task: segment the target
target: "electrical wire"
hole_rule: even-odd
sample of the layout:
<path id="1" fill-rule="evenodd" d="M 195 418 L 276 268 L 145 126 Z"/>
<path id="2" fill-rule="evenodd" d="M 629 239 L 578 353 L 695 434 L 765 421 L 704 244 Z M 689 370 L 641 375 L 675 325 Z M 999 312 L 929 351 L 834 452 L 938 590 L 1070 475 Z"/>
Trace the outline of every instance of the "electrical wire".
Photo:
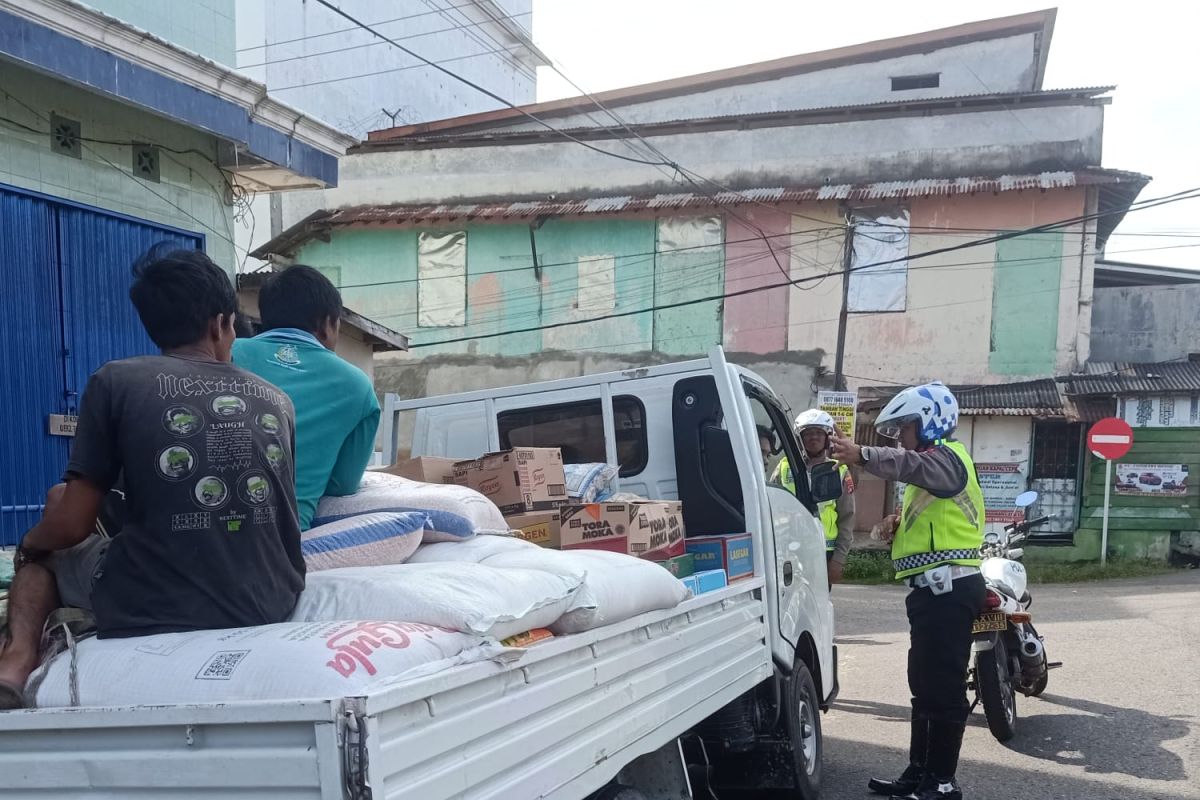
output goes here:
<path id="1" fill-rule="evenodd" d="M 370 42 L 350 46 L 287 57 L 272 59 L 250 64 L 238 64 L 238 70 L 245 70 L 340 53 L 386 44 L 386 42 Z M 404 41 L 463 30 L 465 28 L 494 24 L 491 19 L 481 22 L 473 22 L 448 28 L 444 28 L 401 36 L 395 37 L 397 41 Z M 518 17 L 531 16 L 533 12 L 524 12 L 509 16 L 514 19 Z M 281 42 L 262 46 L 268 48 L 285 43 Z M 359 28 L 349 28 L 345 31 L 359 31 Z M 432 11 L 428 14 L 435 14 L 440 12 Z M 497 40 L 498 45 L 504 46 Z"/>
<path id="2" fill-rule="evenodd" d="M 327 0 L 315 0 L 320 4 L 342 17 L 385 41 L 414 58 L 452 78 L 520 113 L 531 120 L 560 136 L 601 154 L 627 161 L 649 165 L 660 163 L 627 156 L 595 146 L 558 129 L 498 94 L 418 54 L 374 29 Z"/>
<path id="3" fill-rule="evenodd" d="M 663 304 L 657 304 L 646 308 L 617 312 L 584 320 L 565 321 L 527 328 L 461 337 L 441 341 L 412 344 L 413 348 L 437 346 L 570 326 L 690 306 L 702 303 L 729 299 L 791 285 L 791 280 L 781 283 L 769 284 L 740 290 Z M 890 259 L 870 264 L 854 266 L 843 272 L 850 273 L 907 260 L 941 254 L 1015 237 L 1021 233 L 1014 232 L 1010 235 L 1004 235 L 934 250 L 912 256 L 907 259 Z M 1179 202 L 1184 200 L 1200 198 L 1200 189 L 1193 189 L 1188 197 L 1186 192 L 1176 193 L 1169 202 Z M 1054 222 L 1026 229 L 1030 232 L 1045 232 L 1052 229 Z M 1126 212 L 1114 210 L 1085 216 L 1096 218 Z M 1077 224 L 1078 220 L 1070 219 L 1056 223 L 1062 225 Z M 1159 201 L 1153 205 L 1163 205 L 1162 198 L 1155 198 Z M 818 276 L 800 281 L 817 280 Z"/>

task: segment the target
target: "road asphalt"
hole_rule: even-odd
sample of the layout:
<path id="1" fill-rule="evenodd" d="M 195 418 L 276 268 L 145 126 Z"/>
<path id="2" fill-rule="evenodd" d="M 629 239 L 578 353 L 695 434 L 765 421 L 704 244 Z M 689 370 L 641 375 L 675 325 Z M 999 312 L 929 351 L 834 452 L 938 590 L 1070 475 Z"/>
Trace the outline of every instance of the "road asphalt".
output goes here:
<path id="1" fill-rule="evenodd" d="M 995 741 L 978 707 L 968 723 L 959 776 L 969 800 L 1200 800 L 1200 570 L 1188 570 L 1154 578 L 1032 587 L 1034 623 L 1045 637 L 1049 657 L 1065 665 L 1051 672 L 1047 692 L 1039 699 L 1019 696 L 1017 736 L 1005 746 Z M 903 608 L 904 590 L 894 586 L 842 586 L 834 588 L 842 691 L 836 705 L 823 717 L 825 744 L 823 800 L 850 800 L 870 797 L 864 786 L 871 775 L 892 776 L 906 765 L 910 700 L 905 677 L 907 626 Z"/>

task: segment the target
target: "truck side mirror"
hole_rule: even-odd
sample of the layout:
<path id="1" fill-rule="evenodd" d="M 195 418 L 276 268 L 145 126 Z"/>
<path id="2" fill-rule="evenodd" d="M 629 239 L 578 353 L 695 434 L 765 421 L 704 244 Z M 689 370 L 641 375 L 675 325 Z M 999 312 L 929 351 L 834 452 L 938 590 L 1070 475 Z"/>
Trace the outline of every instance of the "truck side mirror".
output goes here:
<path id="1" fill-rule="evenodd" d="M 842 496 L 843 491 L 842 478 L 835 462 L 827 461 L 813 467 L 810 474 L 810 490 L 813 500 L 818 503 L 836 500 Z"/>

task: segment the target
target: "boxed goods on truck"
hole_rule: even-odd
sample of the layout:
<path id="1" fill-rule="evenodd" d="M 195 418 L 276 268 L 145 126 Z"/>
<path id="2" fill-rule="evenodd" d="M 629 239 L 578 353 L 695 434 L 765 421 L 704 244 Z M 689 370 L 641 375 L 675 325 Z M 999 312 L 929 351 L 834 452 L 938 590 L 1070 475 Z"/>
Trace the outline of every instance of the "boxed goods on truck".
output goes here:
<path id="1" fill-rule="evenodd" d="M 516 535 L 525 540 L 541 546 L 556 549 L 561 548 L 561 536 L 562 518 L 560 510 L 506 516 L 505 520 Z"/>
<path id="2" fill-rule="evenodd" d="M 373 471 L 392 475 L 423 483 L 444 484 L 453 482 L 453 469 L 458 459 L 422 456 L 398 462 L 390 466 L 377 468 Z"/>
<path id="3" fill-rule="evenodd" d="M 505 514 L 512 514 L 553 509 L 567 503 L 566 482 L 561 453 L 557 448 L 521 448 L 484 455 L 478 459 L 458 462 L 454 466 L 454 483 L 475 490 L 490 500 Z"/>
<path id="4" fill-rule="evenodd" d="M 749 577 L 754 574 L 752 535 L 747 533 L 690 537 L 686 541 L 686 550 L 695 556 L 695 568 L 697 572 L 718 569 L 724 570 L 729 582 Z"/>
<path id="5" fill-rule="evenodd" d="M 686 551 L 684 538 L 685 534 L 682 512 L 682 505 L 678 502 L 645 501 L 634 504 L 636 511 L 636 523 L 631 527 L 628 537 L 628 552 L 632 555 L 654 561 L 660 561 L 683 555 Z"/>
<path id="6" fill-rule="evenodd" d="M 695 570 L 695 556 L 691 553 L 686 553 L 683 555 L 674 557 L 669 559 L 656 562 L 661 566 L 668 570 L 671 574 L 680 579 L 688 577 L 694 574 Z"/>
<path id="7" fill-rule="evenodd" d="M 625 503 L 600 503 L 564 506 L 560 509 L 561 521 L 560 545 L 563 550 L 585 549 L 602 550 L 624 554 L 628 553 L 630 532 L 637 522 L 637 505 Z"/>

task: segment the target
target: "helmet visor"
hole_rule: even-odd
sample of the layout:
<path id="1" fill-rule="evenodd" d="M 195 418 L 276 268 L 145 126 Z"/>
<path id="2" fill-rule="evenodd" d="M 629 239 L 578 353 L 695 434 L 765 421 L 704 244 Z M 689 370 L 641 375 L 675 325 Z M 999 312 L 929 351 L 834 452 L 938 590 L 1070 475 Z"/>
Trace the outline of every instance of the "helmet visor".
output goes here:
<path id="1" fill-rule="evenodd" d="M 877 433 L 884 438 L 894 440 L 898 440 L 904 426 L 910 422 L 916 421 L 920 418 L 913 416 L 901 417 L 903 418 L 887 420 L 876 423 L 875 428 Z"/>

